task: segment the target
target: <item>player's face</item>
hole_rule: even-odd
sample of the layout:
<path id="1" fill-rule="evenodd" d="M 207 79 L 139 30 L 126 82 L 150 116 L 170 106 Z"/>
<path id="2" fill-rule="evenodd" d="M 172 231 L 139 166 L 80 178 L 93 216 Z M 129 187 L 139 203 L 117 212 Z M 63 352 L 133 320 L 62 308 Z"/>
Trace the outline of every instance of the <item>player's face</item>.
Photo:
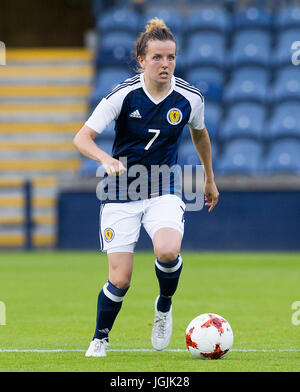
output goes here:
<path id="1" fill-rule="evenodd" d="M 147 50 L 146 54 L 143 58 L 139 58 L 140 64 L 144 71 L 146 77 L 150 82 L 154 83 L 165 84 L 169 84 L 175 68 L 176 62 L 176 45 L 173 41 L 169 41 L 149 40 L 147 46 Z"/>

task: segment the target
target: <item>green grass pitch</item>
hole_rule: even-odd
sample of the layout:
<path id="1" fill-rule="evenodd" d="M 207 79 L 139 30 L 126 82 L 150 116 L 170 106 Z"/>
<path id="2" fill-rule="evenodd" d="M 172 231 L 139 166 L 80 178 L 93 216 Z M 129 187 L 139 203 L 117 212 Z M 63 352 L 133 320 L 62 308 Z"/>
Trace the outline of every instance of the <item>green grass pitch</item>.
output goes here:
<path id="1" fill-rule="evenodd" d="M 96 252 L 34 252 L 30 253 L 0 252 L 0 302 L 5 303 L 6 317 L 0 328 L 0 371 L 40 371 L 159 372 L 208 372 L 221 371 L 298 372 L 300 368 L 300 328 L 291 305 L 300 299 L 300 253 L 272 253 L 186 252 L 182 251 L 184 265 L 179 286 L 173 300 L 173 335 L 167 352 L 154 352 L 151 346 L 151 334 L 154 311 L 154 301 L 159 291 L 154 268 L 153 253 L 136 253 L 132 282 L 110 336 L 110 349 L 106 358 L 85 358 L 84 354 L 91 340 L 95 327 L 96 305 L 98 293 L 108 277 L 106 255 Z M 223 359 L 214 361 L 202 361 L 194 358 L 185 350 L 184 333 L 189 322 L 197 315 L 209 312 L 220 314 L 228 320 L 234 332 L 233 350 Z"/>

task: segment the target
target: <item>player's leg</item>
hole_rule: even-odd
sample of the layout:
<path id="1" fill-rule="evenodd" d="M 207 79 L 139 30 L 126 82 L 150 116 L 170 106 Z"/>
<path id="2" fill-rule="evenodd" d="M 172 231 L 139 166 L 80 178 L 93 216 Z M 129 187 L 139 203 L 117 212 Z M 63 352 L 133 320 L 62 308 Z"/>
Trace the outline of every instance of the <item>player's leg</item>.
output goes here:
<path id="1" fill-rule="evenodd" d="M 158 300 L 158 311 L 167 312 L 171 306 L 171 299 L 177 288 L 178 283 L 182 267 L 182 259 L 180 255 L 181 244 L 184 231 L 184 220 L 185 204 L 178 196 L 172 195 L 165 195 L 148 201 L 148 205 L 145 211 L 143 219 L 143 223 L 146 230 L 152 239 L 154 252 L 156 257 L 155 264 L 155 269 L 159 284 L 160 290 L 160 296 Z"/>
<path id="2" fill-rule="evenodd" d="M 109 278 L 98 295 L 96 328 L 95 331 L 94 338 L 100 339 L 107 338 L 108 340 L 108 335 L 121 308 L 125 296 L 129 288 L 132 273 L 133 263 L 133 253 L 127 252 L 116 252 L 108 254 L 109 274 Z"/>
<path id="3" fill-rule="evenodd" d="M 154 252 L 156 256 L 155 265 L 155 269 L 159 284 L 159 295 L 156 300 L 155 305 L 155 313 L 154 324 L 152 332 L 152 344 L 155 349 L 162 350 L 168 346 L 172 333 L 172 298 L 176 291 L 178 284 L 182 268 L 182 259 L 180 255 L 180 251 L 184 228 L 184 221 L 183 216 L 185 209 L 185 204 L 181 199 L 174 195 L 166 195 L 149 202 L 150 206 L 145 215 L 144 220 L 144 225 L 153 242 Z"/>
<path id="4" fill-rule="evenodd" d="M 101 209 L 100 216 L 100 235 L 101 249 L 107 252 L 108 257 L 109 273 L 107 282 L 105 283 L 98 296 L 96 326 L 94 336 L 86 355 L 87 356 L 102 356 L 106 355 L 105 349 L 108 345 L 108 337 L 111 329 L 121 308 L 123 300 L 128 290 L 130 283 L 133 265 L 133 255 L 135 244 L 139 236 L 141 212 L 138 202 L 130 203 L 110 204 Z"/>
<path id="5" fill-rule="evenodd" d="M 162 228 L 156 231 L 153 238 L 153 242 L 154 252 L 156 256 L 155 269 L 159 284 L 160 292 L 157 303 L 157 310 L 163 312 L 167 312 L 171 309 L 172 297 L 176 292 L 182 268 L 182 259 L 180 255 L 180 251 L 182 239 L 182 233 L 175 229 L 167 227 L 166 228 Z"/>
<path id="6" fill-rule="evenodd" d="M 127 252 L 120 252 L 116 250 L 118 249 L 113 249 L 107 253 L 108 258 L 109 272 L 109 281 L 120 290 L 125 290 L 129 288 L 130 283 L 132 274 L 133 266 L 133 252 L 129 251 L 129 248 L 133 248 L 130 244 Z M 126 250 L 126 247 L 122 248 Z"/>
<path id="7" fill-rule="evenodd" d="M 100 357 L 106 355 L 106 351 L 109 341 L 109 334 L 121 308 L 125 296 L 129 288 L 132 273 L 133 263 L 133 251 L 122 252 L 120 251 L 114 252 L 112 249 L 112 253 L 108 253 L 109 276 L 107 282 L 105 283 L 98 296 L 97 309 L 96 326 L 94 336 L 86 355 L 87 356 L 96 356 Z"/>
<path id="8" fill-rule="evenodd" d="M 155 232 L 153 239 L 154 251 L 156 256 L 155 267 L 156 274 L 159 284 L 159 295 L 156 299 L 155 304 L 155 313 L 151 339 L 152 345 L 156 350 L 163 350 L 168 346 L 172 335 L 172 298 L 176 291 L 178 284 L 182 268 L 182 260 L 180 254 L 180 250 L 182 235 L 179 231 L 171 228 L 162 228 Z"/>

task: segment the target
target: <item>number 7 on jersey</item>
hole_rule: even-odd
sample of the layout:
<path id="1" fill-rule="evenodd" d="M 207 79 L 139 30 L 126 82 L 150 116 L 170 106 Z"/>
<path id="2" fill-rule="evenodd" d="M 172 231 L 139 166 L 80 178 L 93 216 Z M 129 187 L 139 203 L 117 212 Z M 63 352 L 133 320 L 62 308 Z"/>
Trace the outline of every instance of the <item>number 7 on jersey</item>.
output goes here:
<path id="1" fill-rule="evenodd" d="M 148 132 L 156 134 L 153 137 L 148 143 L 145 147 L 144 149 L 146 150 L 150 150 L 149 149 L 153 143 L 159 135 L 160 131 L 159 129 L 149 129 Z"/>

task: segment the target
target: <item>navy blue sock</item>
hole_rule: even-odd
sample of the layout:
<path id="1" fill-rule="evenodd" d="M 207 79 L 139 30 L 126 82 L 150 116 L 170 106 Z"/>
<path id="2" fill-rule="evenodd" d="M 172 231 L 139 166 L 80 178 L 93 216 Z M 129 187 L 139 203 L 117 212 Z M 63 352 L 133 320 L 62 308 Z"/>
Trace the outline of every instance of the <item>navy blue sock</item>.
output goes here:
<path id="1" fill-rule="evenodd" d="M 121 308 L 124 297 L 129 287 L 126 289 L 120 289 L 115 286 L 108 280 L 99 294 L 98 298 L 96 327 L 94 337 L 100 339 L 104 338 L 108 338 L 108 335 Z"/>
<path id="2" fill-rule="evenodd" d="M 180 255 L 178 255 L 177 259 L 173 261 L 169 262 L 162 262 L 156 259 L 155 266 L 156 273 L 159 283 L 160 290 L 160 294 L 157 305 L 157 310 L 162 312 L 166 312 L 170 309 L 172 302 L 172 297 L 176 291 L 178 283 L 182 268 L 182 259 Z"/>

